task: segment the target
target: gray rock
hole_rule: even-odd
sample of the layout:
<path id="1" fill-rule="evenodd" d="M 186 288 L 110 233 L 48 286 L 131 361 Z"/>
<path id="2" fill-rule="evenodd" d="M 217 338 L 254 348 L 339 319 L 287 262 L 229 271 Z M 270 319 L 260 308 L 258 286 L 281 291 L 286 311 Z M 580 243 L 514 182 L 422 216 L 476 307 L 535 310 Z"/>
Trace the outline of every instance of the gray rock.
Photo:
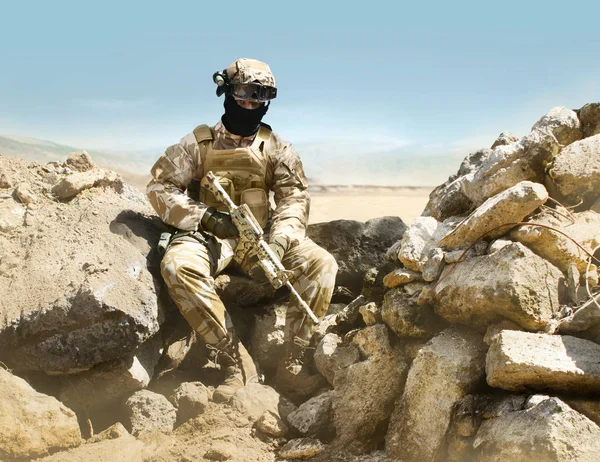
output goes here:
<path id="1" fill-rule="evenodd" d="M 506 239 L 504 239 L 500 238 L 495 240 L 489 244 L 488 250 L 488 254 L 492 254 L 502 249 L 507 246 L 512 245 L 513 241 Z"/>
<path id="2" fill-rule="evenodd" d="M 439 221 L 443 221 L 450 216 L 466 215 L 473 208 L 474 204 L 464 193 L 461 186 L 461 178 L 457 178 L 451 182 L 437 187 L 429 194 L 429 201 L 426 206 L 425 211 L 422 215 L 432 217 Z"/>
<path id="3" fill-rule="evenodd" d="M 203 413 L 208 404 L 210 392 L 201 382 L 184 382 L 177 388 L 169 398 L 169 400 L 177 409 L 177 422 L 184 422 Z"/>
<path id="4" fill-rule="evenodd" d="M 462 323 L 484 328 L 505 318 L 513 321 L 524 328 L 534 330 L 555 329 L 555 317 L 560 307 L 558 294 L 562 284 L 563 275 L 558 269 L 532 252 L 520 243 L 514 243 L 492 254 L 473 258 L 456 264 L 451 271 L 446 271 L 437 283 L 433 293 L 436 313 L 452 323 Z"/>
<path id="5" fill-rule="evenodd" d="M 484 337 L 484 341 L 488 346 L 495 341 L 499 334 L 503 331 L 509 330 L 522 331 L 522 329 L 516 324 L 509 320 L 505 320 L 495 324 L 491 324 L 487 329 L 486 333 Z"/>
<path id="6" fill-rule="evenodd" d="M 351 220 L 337 220 L 329 222 L 310 225 L 307 230 L 307 236 L 331 253 L 335 258 L 339 267 L 335 285 L 347 287 L 357 294 L 362 288 L 364 276 L 370 268 L 382 265 L 385 261 L 385 256 L 387 249 L 400 239 L 407 227 L 399 217 L 383 217 L 370 220 L 364 223 Z"/>
<path id="7" fill-rule="evenodd" d="M 480 335 L 467 330 L 452 327 L 445 330 L 430 341 L 428 345 L 420 350 L 409 371 L 404 392 L 392 415 L 386 438 L 386 451 L 389 456 L 398 458 L 404 461 L 434 461 L 449 426 L 453 408 L 458 401 L 468 394 L 483 380 L 484 374 L 483 364 L 486 347 Z"/>
<path id="8" fill-rule="evenodd" d="M 365 361 L 354 364 L 338 372 L 335 377 L 333 401 L 332 405 L 336 438 L 333 443 L 336 447 L 345 449 L 354 454 L 368 453 L 376 448 L 382 441 L 385 436 L 385 429 L 393 408 L 393 404 L 402 392 L 408 368 L 408 362 L 399 350 L 395 349 L 391 354 L 374 356 Z"/>
<path id="9" fill-rule="evenodd" d="M 491 147 L 492 150 L 496 148 L 498 146 L 509 145 L 514 143 L 518 141 L 518 138 L 513 135 L 510 133 L 506 132 L 502 132 L 494 142 Z"/>
<path id="10" fill-rule="evenodd" d="M 163 395 L 152 392 L 148 390 L 142 390 L 133 394 L 125 403 L 129 417 L 129 426 L 132 435 L 137 436 L 144 432 L 157 431 L 167 433 L 172 432 L 176 423 L 177 411 L 173 405 Z"/>
<path id="11" fill-rule="evenodd" d="M 46 455 L 50 452 L 78 446 L 82 441 L 79 427 L 75 413 L 54 398 L 37 392 L 24 380 L 11 374 L 0 367 L 0 458 L 24 458 L 31 459 Z"/>
<path id="12" fill-rule="evenodd" d="M 600 135 L 594 135 L 565 147 L 549 166 L 547 180 L 560 194 L 568 203 L 576 204 L 582 199 L 593 203 L 600 195 Z"/>
<path id="13" fill-rule="evenodd" d="M 335 373 L 359 361 L 360 357 L 359 351 L 357 346 L 351 343 L 344 343 L 341 337 L 333 333 L 326 334 L 318 345 L 314 355 L 315 364 L 320 373 L 327 379 L 330 384 L 334 383 Z"/>
<path id="14" fill-rule="evenodd" d="M 518 460 L 535 462 L 556 461 L 595 461 L 600 450 L 600 429 L 590 420 L 573 410 L 558 398 L 549 398 L 530 409 L 517 411 L 484 421 L 481 425 L 474 441 L 475 460 L 484 461 Z"/>
<path id="15" fill-rule="evenodd" d="M 254 327 L 251 332 L 250 343 L 250 351 L 253 358 L 263 371 L 271 374 L 277 367 L 284 353 L 284 332 L 287 304 L 276 303 L 267 305 L 266 313 L 255 317 Z"/>
<path id="16" fill-rule="evenodd" d="M 362 316 L 364 323 L 368 326 L 383 322 L 382 321 L 381 310 L 379 306 L 375 302 L 371 302 L 367 304 L 360 307 L 359 311 Z"/>
<path id="17" fill-rule="evenodd" d="M 137 391 L 147 387 L 154 374 L 154 369 L 159 359 L 162 340 L 160 335 L 155 335 L 138 348 L 135 353 L 124 358 L 103 363 L 89 370 L 76 374 L 59 377 L 60 387 L 59 397 L 61 401 L 77 412 L 104 409 L 119 402 L 119 401 Z"/>
<path id="18" fill-rule="evenodd" d="M 443 269 L 444 265 L 444 251 L 440 248 L 433 248 L 429 253 L 427 263 L 426 261 L 422 276 L 425 281 L 430 282 L 437 280 L 441 273 Z"/>
<path id="19" fill-rule="evenodd" d="M 247 385 L 239 389 L 233 397 L 231 401 L 231 406 L 242 413 L 247 416 L 250 421 L 255 422 L 267 411 L 268 411 L 279 417 L 279 404 L 282 399 L 278 393 L 271 387 L 257 383 L 248 383 Z"/>
<path id="20" fill-rule="evenodd" d="M 527 181 L 523 181 L 489 199 L 479 207 L 450 233 L 439 242 L 445 249 L 452 250 L 459 248 L 466 248 L 481 238 L 493 239 L 501 236 L 514 227 L 514 223 L 520 222 L 548 199 L 548 194 L 543 185 Z M 508 223 L 507 227 L 501 226 Z"/>
<path id="21" fill-rule="evenodd" d="M 400 337 L 430 337 L 441 330 L 443 326 L 443 322 L 433 311 L 432 307 L 427 305 L 419 306 L 418 301 L 418 297 L 425 285 L 421 283 L 412 283 L 389 291 L 385 294 L 382 309 L 382 318 L 384 323 L 395 333 Z"/>
<path id="22" fill-rule="evenodd" d="M 590 252 L 600 244 L 600 214 L 592 211 L 587 211 L 571 214 L 572 220 L 566 218 L 548 211 L 532 217 L 532 222 L 540 224 L 544 226 L 521 226 L 513 230 L 510 235 L 512 239 L 523 244 L 564 272 L 568 270 L 570 264 L 574 262 L 581 273 L 586 273 L 589 256 L 583 252 L 574 241 Z M 555 232 L 547 226 L 560 231 Z M 594 264 L 591 269 L 596 269 Z"/>
<path id="23" fill-rule="evenodd" d="M 579 116 L 581 123 L 583 135 L 584 138 L 590 137 L 595 135 L 600 134 L 600 103 L 590 103 L 583 106 L 579 111 Z"/>
<path id="24" fill-rule="evenodd" d="M 423 272 L 430 250 L 437 246 L 437 242 L 451 231 L 450 227 L 442 223 L 431 217 L 417 217 L 402 238 L 402 245 L 398 254 L 398 258 L 404 265 L 408 269 L 419 272 Z"/>
<path id="25" fill-rule="evenodd" d="M 299 406 L 297 410 L 288 415 L 287 421 L 291 428 L 303 436 L 316 436 L 322 431 L 326 429 L 330 422 L 331 407 L 333 395 L 332 391 L 321 394 L 308 400 Z"/>
<path id="26" fill-rule="evenodd" d="M 565 146 L 581 139 L 582 135 L 581 124 L 576 112 L 564 107 L 554 107 L 533 125 L 532 131 L 538 130 L 553 134 L 561 145 Z"/>
<path id="27" fill-rule="evenodd" d="M 597 359 L 600 354 L 600 345 L 590 341 L 569 336 L 538 334 L 514 331 L 503 331 L 491 342 L 486 362 L 487 383 L 491 386 L 513 391 L 537 390 L 542 391 L 557 391 L 579 393 L 597 393 L 600 388 L 600 366 Z"/>
<path id="28" fill-rule="evenodd" d="M 576 397 L 569 396 L 562 398 L 570 407 L 581 414 L 585 415 L 588 419 L 592 420 L 595 424 L 600 426 L 600 399 L 589 397 Z"/>
<path id="29" fill-rule="evenodd" d="M 534 130 L 517 142 L 509 145 L 497 146 L 486 159 L 480 169 L 475 172 L 465 175 L 461 180 L 461 187 L 468 198 L 477 206 L 483 203 L 489 198 L 523 181 L 530 181 L 543 183 L 545 176 L 545 165 L 553 159 L 560 150 L 560 146 L 555 137 L 551 134 L 543 130 Z"/>

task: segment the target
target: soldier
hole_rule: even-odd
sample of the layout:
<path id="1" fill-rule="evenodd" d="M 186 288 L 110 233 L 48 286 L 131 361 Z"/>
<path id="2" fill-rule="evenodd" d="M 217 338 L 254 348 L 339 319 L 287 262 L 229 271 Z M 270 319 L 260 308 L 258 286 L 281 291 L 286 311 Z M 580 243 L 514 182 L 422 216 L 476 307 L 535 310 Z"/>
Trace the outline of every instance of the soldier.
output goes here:
<path id="1" fill-rule="evenodd" d="M 151 169 L 153 178 L 147 186 L 147 197 L 161 219 L 178 230 L 170 239 L 161 264 L 161 272 L 172 298 L 196 334 L 215 354 L 215 358 L 227 372 L 224 381 L 214 392 L 213 400 L 227 402 L 236 391 L 258 375 L 253 361 L 235 334 L 228 313 L 214 289 L 214 278 L 231 263 L 237 241 L 237 230 L 223 204 L 218 203 L 209 191 L 201 186 L 208 172 L 212 171 L 236 205 L 246 203 L 265 231 L 265 238 L 286 269 L 292 271 L 294 287 L 316 315 L 323 317 L 331 298 L 338 266 L 332 256 L 305 236 L 310 202 L 306 178 L 298 155 L 289 143 L 273 133 L 269 126 L 261 122 L 277 92 L 274 77 L 268 65 L 257 60 L 243 58 L 236 61 L 223 71 L 214 74 L 213 79 L 217 85 L 217 96 L 225 95 L 224 114 L 215 126 L 200 125 L 178 143 L 168 148 Z M 323 384 L 323 378 L 304 365 L 313 324 L 292 296 L 287 311 L 284 333 L 285 354 L 277 369 L 275 382 L 278 389 L 292 398 L 300 398 L 310 395 Z M 242 271 L 254 278 L 265 277 L 256 262 L 256 255 L 248 254 L 239 266 Z M 275 209 L 270 206 L 269 191 L 274 193 Z"/>

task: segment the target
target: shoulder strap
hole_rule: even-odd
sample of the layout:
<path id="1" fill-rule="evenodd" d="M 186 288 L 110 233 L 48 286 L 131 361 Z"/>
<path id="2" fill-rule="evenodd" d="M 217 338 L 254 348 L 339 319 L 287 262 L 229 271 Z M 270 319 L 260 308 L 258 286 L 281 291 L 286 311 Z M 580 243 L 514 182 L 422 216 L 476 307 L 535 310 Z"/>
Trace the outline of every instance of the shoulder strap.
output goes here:
<path id="1" fill-rule="evenodd" d="M 266 124 L 261 123 L 255 139 L 252 144 L 253 147 L 258 147 L 262 152 L 264 147 L 265 142 L 266 142 L 270 139 L 272 131 L 270 126 Z"/>
<path id="2" fill-rule="evenodd" d="M 204 141 L 211 141 L 214 139 L 213 134 L 209 126 L 204 124 L 205 125 L 200 125 L 195 128 L 193 132 L 195 137 L 198 144 L 200 144 Z"/>
<path id="3" fill-rule="evenodd" d="M 214 138 L 212 131 L 209 126 L 204 124 L 196 127 L 193 131 L 196 140 L 200 150 L 200 164 L 203 172 L 204 171 L 205 160 L 207 152 L 212 146 L 212 142 Z M 191 198 L 198 201 L 200 198 L 200 179 L 193 179 L 188 186 L 187 193 Z M 204 176 L 204 172 L 203 174 L 200 176 Z"/>

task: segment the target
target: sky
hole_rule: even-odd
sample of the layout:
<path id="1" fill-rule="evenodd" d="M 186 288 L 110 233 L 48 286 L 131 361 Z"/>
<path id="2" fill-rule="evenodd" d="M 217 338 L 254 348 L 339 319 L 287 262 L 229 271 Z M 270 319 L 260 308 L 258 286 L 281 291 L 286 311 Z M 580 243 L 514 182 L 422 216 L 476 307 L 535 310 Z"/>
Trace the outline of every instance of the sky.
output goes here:
<path id="1" fill-rule="evenodd" d="M 0 133 L 26 136 L 84 148 L 143 153 L 150 161 L 201 123 L 215 124 L 222 113 L 222 98 L 216 98 L 212 74 L 243 56 L 268 62 L 277 79 L 278 94 L 264 119 L 280 135 L 293 143 L 303 160 L 308 176 L 325 182 L 400 185 L 438 184 L 457 170 L 461 159 L 468 153 L 490 145 L 502 130 L 523 137 L 539 117 L 556 105 L 576 109 L 589 102 L 600 101 L 600 37 L 597 26 L 600 2 L 508 1 L 498 2 L 417 2 L 347 1 L 251 2 L 159 2 L 8 1 L 0 0 Z"/>

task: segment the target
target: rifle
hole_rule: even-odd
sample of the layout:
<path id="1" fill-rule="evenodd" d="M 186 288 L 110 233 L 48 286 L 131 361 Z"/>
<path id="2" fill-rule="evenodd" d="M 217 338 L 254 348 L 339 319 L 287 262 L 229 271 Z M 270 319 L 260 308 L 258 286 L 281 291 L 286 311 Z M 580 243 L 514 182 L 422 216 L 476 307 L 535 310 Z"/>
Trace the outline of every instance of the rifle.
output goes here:
<path id="1" fill-rule="evenodd" d="M 225 204 L 229 210 L 230 215 L 239 233 L 239 241 L 235 250 L 234 259 L 240 264 L 249 251 L 254 250 L 258 258 L 258 263 L 264 271 L 267 279 L 276 290 L 285 285 L 297 299 L 301 306 L 315 324 L 319 324 L 319 320 L 293 286 L 290 281 L 291 272 L 285 269 L 282 264 L 265 241 L 263 235 L 263 230 L 246 204 L 236 205 L 223 188 L 213 173 L 209 171 L 206 176 L 208 182 L 203 186 L 211 192 L 218 201 Z"/>

